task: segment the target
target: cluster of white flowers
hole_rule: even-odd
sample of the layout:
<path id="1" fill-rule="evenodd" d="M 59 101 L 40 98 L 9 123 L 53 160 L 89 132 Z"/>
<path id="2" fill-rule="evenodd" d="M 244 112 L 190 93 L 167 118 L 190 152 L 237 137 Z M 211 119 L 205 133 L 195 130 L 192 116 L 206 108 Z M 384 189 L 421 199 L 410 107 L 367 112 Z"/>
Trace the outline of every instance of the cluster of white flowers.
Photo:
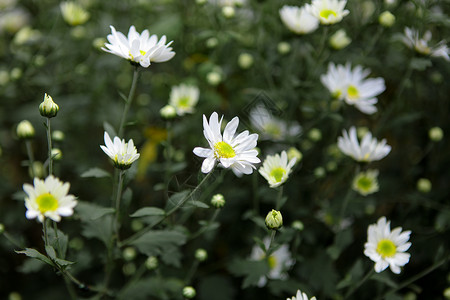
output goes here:
<path id="1" fill-rule="evenodd" d="M 439 42 L 438 44 L 432 47 L 427 44 L 431 40 L 432 36 L 430 31 L 425 32 L 423 38 L 420 38 L 419 32 L 417 30 L 407 27 L 406 27 L 404 31 L 404 36 L 402 36 L 402 40 L 406 46 L 414 50 L 418 53 L 424 55 L 429 55 L 435 57 L 441 57 L 448 61 L 450 61 L 449 53 L 449 49 L 444 41 Z"/>

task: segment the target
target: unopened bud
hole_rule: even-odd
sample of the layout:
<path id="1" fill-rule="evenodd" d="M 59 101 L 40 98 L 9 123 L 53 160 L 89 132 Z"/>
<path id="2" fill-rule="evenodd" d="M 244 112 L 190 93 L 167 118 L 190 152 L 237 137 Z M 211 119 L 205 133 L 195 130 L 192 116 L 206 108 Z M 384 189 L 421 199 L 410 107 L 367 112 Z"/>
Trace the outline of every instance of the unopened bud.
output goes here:
<path id="1" fill-rule="evenodd" d="M 43 165 L 42 162 L 38 161 L 36 161 L 30 166 L 29 167 L 29 173 L 30 177 L 32 177 L 43 178 L 45 174 L 45 170 Z"/>
<path id="2" fill-rule="evenodd" d="M 56 130 L 52 132 L 52 140 L 56 141 L 57 142 L 62 142 L 64 140 L 65 136 L 63 132 L 59 130 Z"/>
<path id="3" fill-rule="evenodd" d="M 17 132 L 17 136 L 21 139 L 30 139 L 34 137 L 35 135 L 35 131 L 33 125 L 27 120 L 23 120 L 18 124 L 16 132 Z"/>
<path id="4" fill-rule="evenodd" d="M 391 13 L 388 11 L 384 11 L 384 12 L 380 14 L 378 20 L 381 25 L 385 27 L 390 27 L 394 25 L 395 21 L 395 16 Z"/>
<path id="5" fill-rule="evenodd" d="M 206 250 L 201 248 L 200 248 L 198 249 L 197 249 L 195 253 L 195 257 L 198 261 L 202 262 L 206 260 L 208 258 L 208 254 Z"/>
<path id="6" fill-rule="evenodd" d="M 157 257 L 153 256 L 149 256 L 145 262 L 145 265 L 148 270 L 153 270 L 157 268 L 158 266 L 158 261 Z"/>
<path id="7" fill-rule="evenodd" d="M 238 58 L 238 62 L 239 66 L 243 69 L 249 69 L 253 64 L 254 60 L 252 55 L 248 53 L 241 53 Z"/>
<path id="8" fill-rule="evenodd" d="M 450 287 L 449 287 L 445 289 L 443 293 L 443 294 L 445 298 L 446 299 L 450 299 Z"/>
<path id="9" fill-rule="evenodd" d="M 283 221 L 282 216 L 280 211 L 277 211 L 273 209 L 267 215 L 265 219 L 265 223 L 268 228 L 271 229 L 276 230 L 282 227 L 283 223 Z"/>
<path id="10" fill-rule="evenodd" d="M 191 299 L 195 297 L 196 295 L 196 290 L 191 286 L 187 286 L 183 288 L 183 292 L 182 292 L 184 297 L 188 299 Z"/>
<path id="11" fill-rule="evenodd" d="M 294 158 L 296 159 L 296 164 L 300 162 L 301 161 L 303 156 L 301 152 L 297 149 L 293 147 L 290 147 L 287 152 L 288 158 L 289 161 Z"/>
<path id="12" fill-rule="evenodd" d="M 426 178 L 420 178 L 417 182 L 417 187 L 418 191 L 423 192 L 421 193 L 426 193 L 430 192 L 432 188 L 432 184 L 430 180 Z"/>
<path id="13" fill-rule="evenodd" d="M 216 194 L 212 197 L 211 201 L 211 205 L 215 207 L 216 208 L 221 208 L 226 204 L 224 196 L 221 194 Z"/>
<path id="14" fill-rule="evenodd" d="M 122 253 L 122 257 L 127 261 L 131 261 L 136 257 L 137 253 L 134 247 L 128 247 L 124 249 Z"/>
<path id="15" fill-rule="evenodd" d="M 62 159 L 62 152 L 61 150 L 57 148 L 53 148 L 51 151 L 51 153 L 53 160 L 57 161 Z"/>
<path id="16" fill-rule="evenodd" d="M 57 114 L 59 110 L 59 106 L 55 103 L 50 95 L 45 94 L 44 99 L 44 101 L 39 105 L 39 109 L 41 116 L 49 118 L 55 117 Z"/>
<path id="17" fill-rule="evenodd" d="M 315 128 L 313 128 L 309 131 L 308 135 L 309 139 L 310 139 L 315 142 L 320 141 L 322 138 L 322 133 L 319 129 Z"/>
<path id="18" fill-rule="evenodd" d="M 280 42 L 279 44 L 278 42 L 277 48 L 278 52 L 282 55 L 284 55 L 290 52 L 291 50 L 291 45 L 287 42 Z"/>
<path id="19" fill-rule="evenodd" d="M 167 105 L 162 108 L 161 107 L 160 113 L 161 117 L 165 118 L 166 119 L 171 119 L 177 116 L 176 111 L 175 107 L 174 107 L 170 105 Z"/>
<path id="20" fill-rule="evenodd" d="M 227 18 L 231 18 L 235 16 L 235 8 L 232 6 L 227 6 L 229 5 L 222 7 L 222 14 Z"/>
<path id="21" fill-rule="evenodd" d="M 437 142 L 442 140 L 442 139 L 444 135 L 443 130 L 439 127 L 434 127 L 429 130 L 428 135 L 431 141 Z"/>
<path id="22" fill-rule="evenodd" d="M 215 71 L 211 71 L 213 72 L 209 72 L 206 76 L 207 81 L 210 85 L 215 86 L 219 84 L 222 80 L 222 77 L 220 73 Z"/>
<path id="23" fill-rule="evenodd" d="M 291 228 L 297 229 L 295 230 L 302 231 L 304 229 L 304 225 L 301 221 L 297 220 L 293 222 L 291 226 L 293 227 Z"/>
<path id="24" fill-rule="evenodd" d="M 1 222 L 0 225 L 0 234 L 2 234 L 5 230 L 5 228 L 3 224 Z"/>
<path id="25" fill-rule="evenodd" d="M 130 262 L 123 265 L 122 270 L 123 274 L 126 276 L 130 276 L 134 274 L 135 274 L 136 270 L 136 265 L 134 263 Z"/>
<path id="26" fill-rule="evenodd" d="M 339 50 L 344 48 L 348 46 L 351 42 L 351 40 L 347 35 L 345 31 L 346 30 L 340 29 L 331 36 L 329 42 L 330 46 L 336 50 Z"/>

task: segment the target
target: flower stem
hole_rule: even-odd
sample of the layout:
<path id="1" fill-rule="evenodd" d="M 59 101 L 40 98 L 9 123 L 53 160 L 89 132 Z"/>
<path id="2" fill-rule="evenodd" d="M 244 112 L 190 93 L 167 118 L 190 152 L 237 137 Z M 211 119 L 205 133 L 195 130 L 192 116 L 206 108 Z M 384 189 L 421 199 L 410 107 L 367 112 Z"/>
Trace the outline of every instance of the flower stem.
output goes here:
<path id="1" fill-rule="evenodd" d="M 281 207 L 281 203 L 283 195 L 283 186 L 280 186 L 279 188 L 277 197 L 276 202 L 276 210 L 279 210 Z"/>
<path id="2" fill-rule="evenodd" d="M 367 272 L 365 276 L 357 283 L 350 288 L 347 292 L 344 297 L 344 299 L 346 299 L 351 295 L 364 283 L 374 274 L 374 270 L 372 267 L 369 272 Z"/>
<path id="3" fill-rule="evenodd" d="M 115 204 L 115 210 L 114 229 L 116 234 L 116 238 L 118 242 L 119 240 L 119 223 L 120 209 L 120 205 L 122 194 L 123 183 L 125 171 L 121 170 L 120 172 L 119 170 L 119 176 L 118 180 L 116 197 Z"/>
<path id="4" fill-rule="evenodd" d="M 47 220 L 44 216 L 44 219 L 42 223 L 43 227 L 43 231 L 44 243 L 46 247 L 48 245 L 48 241 L 47 224 Z"/>
<path id="5" fill-rule="evenodd" d="M 36 175 L 34 169 L 34 155 L 33 155 L 31 142 L 30 140 L 26 140 L 25 143 L 28 157 L 30 169 L 31 171 L 31 175 L 33 178 L 37 176 Z"/>
<path id="6" fill-rule="evenodd" d="M 137 84 L 137 81 L 139 77 L 140 71 L 139 66 L 136 66 L 134 70 L 133 76 L 132 83 L 126 103 L 124 108 L 119 127 L 118 134 L 118 135 L 120 139 L 123 135 L 125 122 L 127 115 L 129 109 L 134 96 Z"/>
<path id="7" fill-rule="evenodd" d="M 196 258 L 193 262 L 190 269 L 189 270 L 185 279 L 185 285 L 189 285 L 191 281 L 193 276 L 198 268 L 199 262 Z"/>
<path id="8" fill-rule="evenodd" d="M 266 251 L 266 257 L 269 257 L 271 255 L 272 251 L 272 247 L 275 236 L 277 231 L 276 230 L 272 230 L 270 240 L 270 242 Z"/>
<path id="9" fill-rule="evenodd" d="M 52 151 L 52 147 L 51 128 L 51 123 L 50 118 L 47 118 L 46 129 L 47 129 L 47 133 L 48 151 L 48 158 L 49 162 L 48 167 L 49 167 L 49 171 L 48 175 L 52 175 L 53 171 L 53 162 Z"/>
<path id="10" fill-rule="evenodd" d="M 208 225 L 206 225 L 202 227 L 195 233 L 190 237 L 190 239 L 194 239 L 201 235 L 207 230 L 208 226 L 212 224 L 214 222 L 218 215 L 221 209 L 220 208 L 216 208 L 212 216 L 207 224 Z"/>

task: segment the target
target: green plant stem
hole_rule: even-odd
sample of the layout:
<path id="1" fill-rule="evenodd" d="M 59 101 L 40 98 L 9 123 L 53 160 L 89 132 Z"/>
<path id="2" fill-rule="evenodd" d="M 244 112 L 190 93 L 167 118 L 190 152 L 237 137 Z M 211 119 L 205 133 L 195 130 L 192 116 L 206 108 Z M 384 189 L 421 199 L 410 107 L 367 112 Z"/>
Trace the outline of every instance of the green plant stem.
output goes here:
<path id="1" fill-rule="evenodd" d="M 31 141 L 27 139 L 26 141 L 25 139 L 25 143 L 28 157 L 30 169 L 31 171 L 31 175 L 33 178 L 37 176 L 35 176 L 34 165 L 34 157 L 32 149 Z"/>
<path id="2" fill-rule="evenodd" d="M 43 227 L 43 231 L 44 243 L 46 247 L 48 245 L 48 241 L 47 224 L 47 220 L 44 216 L 44 219 L 42 223 Z"/>
<path id="3" fill-rule="evenodd" d="M 138 79 L 139 77 L 140 71 L 139 66 L 135 66 L 134 72 L 133 75 L 132 83 L 126 103 L 124 108 L 119 127 L 118 134 L 119 138 L 122 138 L 124 130 L 125 122 L 127 115 L 129 109 L 135 93 Z"/>
<path id="4" fill-rule="evenodd" d="M 57 224 L 56 222 L 52 221 L 54 230 L 55 232 L 55 236 L 57 243 L 58 249 L 58 253 L 60 257 L 64 259 L 65 258 L 62 252 L 60 243 L 58 235 L 58 231 Z"/>
<path id="5" fill-rule="evenodd" d="M 192 278 L 193 277 L 195 273 L 198 268 L 199 262 L 197 259 L 195 259 L 192 264 L 186 276 L 185 281 L 185 285 L 190 285 Z"/>
<path id="6" fill-rule="evenodd" d="M 252 176 L 252 180 L 253 196 L 253 206 L 254 214 L 257 215 L 259 214 L 259 206 L 258 187 L 258 176 Z"/>
<path id="7" fill-rule="evenodd" d="M 190 239 L 194 239 L 201 235 L 205 232 L 206 232 L 208 225 L 212 224 L 215 220 L 220 212 L 221 209 L 220 208 L 216 208 L 214 212 L 209 221 L 207 226 L 203 226 L 195 233 L 190 237 Z"/>
<path id="8" fill-rule="evenodd" d="M 283 195 L 283 186 L 280 186 L 278 190 L 278 194 L 276 200 L 276 210 L 280 210 L 281 206 L 281 202 Z"/>
<path id="9" fill-rule="evenodd" d="M 171 135 L 172 127 L 172 123 L 169 119 L 166 123 L 166 129 L 167 133 L 166 146 L 165 148 L 166 152 L 166 161 L 164 179 L 164 184 L 165 188 L 164 193 L 166 200 L 167 202 L 169 197 L 168 194 L 169 186 L 169 182 L 171 174 L 171 170 L 172 160 L 171 162 L 172 156 L 172 133 Z"/>
<path id="10" fill-rule="evenodd" d="M 120 172 L 119 170 L 119 176 L 118 180 L 116 197 L 115 204 L 115 209 L 114 228 L 115 232 L 117 241 L 119 242 L 120 238 L 119 237 L 119 225 L 120 209 L 120 205 L 122 194 L 123 183 L 125 171 L 121 170 Z"/>
<path id="11" fill-rule="evenodd" d="M 144 228 L 140 231 L 136 233 L 122 242 L 119 243 L 119 247 L 130 244 L 132 242 L 150 230 L 155 226 L 160 224 L 161 223 L 175 212 L 189 199 L 198 191 L 203 184 L 207 182 L 208 178 L 210 177 L 213 172 L 213 171 L 209 173 L 208 173 L 197 186 L 194 190 L 193 190 L 186 196 L 174 207 L 165 214 L 165 217 L 158 222 L 152 225 L 150 225 Z"/>
<path id="12" fill-rule="evenodd" d="M 435 263 L 433 265 L 407 280 L 397 286 L 397 287 L 393 288 L 384 294 L 383 296 L 376 298 L 376 300 L 382 299 L 386 299 L 387 296 L 409 285 L 414 282 L 430 273 L 436 269 L 447 263 L 450 258 L 450 256 L 446 256 L 446 257 Z"/>
<path id="13" fill-rule="evenodd" d="M 266 257 L 269 257 L 272 253 L 272 247 L 273 243 L 277 230 L 272 230 L 270 240 L 268 247 L 266 251 Z"/>
<path id="14" fill-rule="evenodd" d="M 46 129 L 47 129 L 47 133 L 48 151 L 48 163 L 49 171 L 48 175 L 52 175 L 53 171 L 53 162 L 52 151 L 52 147 L 51 128 L 51 123 L 50 118 L 47 118 Z"/>
<path id="15" fill-rule="evenodd" d="M 0 234 L 1 235 L 2 235 L 12 244 L 16 247 L 19 248 L 23 249 L 24 248 L 23 245 L 22 245 L 14 238 L 5 230 L 4 232 Z"/>
<path id="16" fill-rule="evenodd" d="M 347 292 L 344 297 L 344 299 L 346 299 L 351 295 L 362 285 L 374 274 L 374 268 L 371 268 L 369 272 L 367 272 L 365 276 L 357 283 L 350 288 Z"/>

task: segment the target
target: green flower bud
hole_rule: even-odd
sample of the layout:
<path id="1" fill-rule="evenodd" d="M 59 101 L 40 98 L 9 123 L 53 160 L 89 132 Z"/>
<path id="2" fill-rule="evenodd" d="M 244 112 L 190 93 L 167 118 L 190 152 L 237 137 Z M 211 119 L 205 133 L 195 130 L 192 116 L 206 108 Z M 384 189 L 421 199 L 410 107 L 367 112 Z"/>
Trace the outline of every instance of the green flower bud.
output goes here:
<path id="1" fill-rule="evenodd" d="M 104 46 L 107 41 L 105 38 L 101 37 L 97 38 L 96 38 L 92 41 L 92 45 L 95 49 L 100 50 L 101 50 L 102 46 L 103 48 Z"/>
<path id="2" fill-rule="evenodd" d="M 23 71 L 19 68 L 14 68 L 11 70 L 10 77 L 13 80 L 17 80 L 21 78 L 23 73 Z"/>
<path id="3" fill-rule="evenodd" d="M 62 159 L 62 152 L 61 150 L 57 148 L 53 148 L 51 151 L 51 153 L 53 160 L 57 161 Z"/>
<path id="4" fill-rule="evenodd" d="M 206 79 L 209 84 L 213 86 L 215 86 L 219 84 L 222 80 L 222 76 L 219 72 L 213 71 L 211 72 L 210 72 L 206 75 Z"/>
<path id="5" fill-rule="evenodd" d="M 122 256 L 125 261 L 131 261 L 136 257 L 137 253 L 134 247 L 128 247 L 124 249 L 122 253 Z"/>
<path id="6" fill-rule="evenodd" d="M 21 294 L 17 292 L 11 292 L 8 296 L 8 300 L 22 300 Z"/>
<path id="7" fill-rule="evenodd" d="M 224 196 L 221 194 L 216 194 L 212 197 L 211 201 L 211 205 L 215 207 L 216 208 L 221 208 L 226 204 Z"/>
<path id="8" fill-rule="evenodd" d="M 445 298 L 446 299 L 450 299 L 450 287 L 449 287 L 445 289 L 443 293 L 443 294 Z"/>
<path id="9" fill-rule="evenodd" d="M 309 132 L 308 135 L 309 139 L 315 142 L 317 142 L 321 140 L 322 138 L 322 134 L 320 130 L 316 128 L 312 128 Z"/>
<path id="10" fill-rule="evenodd" d="M 442 139 L 444 135 L 443 130 L 439 127 L 434 127 L 429 130 L 428 135 L 431 141 L 437 142 L 442 140 Z"/>
<path id="11" fill-rule="evenodd" d="M 78 237 L 73 237 L 69 242 L 69 247 L 76 250 L 80 250 L 84 247 L 84 243 L 83 239 L 82 239 Z"/>
<path id="12" fill-rule="evenodd" d="M 253 57 L 251 54 L 247 53 L 241 53 L 238 58 L 238 62 L 239 66 L 243 69 L 248 69 L 253 65 L 254 61 Z"/>
<path id="13" fill-rule="evenodd" d="M 161 107 L 160 113 L 161 117 L 165 118 L 166 119 L 170 119 L 175 118 L 177 114 L 176 115 L 176 110 L 173 106 L 169 105 L 167 105 L 162 108 Z"/>
<path id="14" fill-rule="evenodd" d="M 202 262 L 206 260 L 208 258 L 208 254 L 206 250 L 201 248 L 200 248 L 198 249 L 197 249 L 195 253 L 195 257 L 198 261 Z"/>
<path id="15" fill-rule="evenodd" d="M 5 230 L 5 228 L 3 224 L 1 222 L 0 224 L 0 235 L 1 233 L 2 235 Z"/>
<path id="16" fill-rule="evenodd" d="M 378 20 L 380 24 L 384 27 L 391 27 L 394 25 L 395 21 L 395 16 L 391 13 L 388 11 L 384 11 L 384 12 L 380 14 Z"/>
<path id="17" fill-rule="evenodd" d="M 45 170 L 43 165 L 42 162 L 38 161 L 35 161 L 32 166 L 29 167 L 29 176 L 32 177 L 43 178 L 45 175 Z"/>
<path id="18" fill-rule="evenodd" d="M 44 101 L 39 105 L 39 109 L 41 116 L 49 118 L 55 117 L 57 114 L 59 110 L 59 106 L 55 103 L 50 95 L 45 94 L 44 99 Z"/>
<path id="19" fill-rule="evenodd" d="M 278 42 L 277 49 L 278 53 L 280 53 L 282 55 L 288 54 L 291 50 L 291 45 L 287 42 L 280 42 L 279 44 Z"/>
<path id="20" fill-rule="evenodd" d="M 127 263 L 123 265 L 122 270 L 123 274 L 126 276 L 130 276 L 134 274 L 135 274 L 136 270 L 136 265 L 133 263 Z"/>
<path id="21" fill-rule="evenodd" d="M 136 219 L 131 221 L 131 229 L 135 232 L 136 232 L 142 229 L 144 226 L 143 222 L 139 220 Z"/>
<path id="22" fill-rule="evenodd" d="M 211 37 L 206 40 L 206 44 L 207 48 L 211 48 L 210 49 L 214 48 L 218 45 L 219 41 L 216 37 Z"/>
<path id="23" fill-rule="evenodd" d="M 35 135 L 35 130 L 32 124 L 27 120 L 22 120 L 18 125 L 16 130 L 17 134 L 17 136 L 21 139 L 30 139 L 34 137 Z"/>
<path id="24" fill-rule="evenodd" d="M 267 215 L 265 219 L 265 223 L 268 228 L 271 229 L 276 230 L 282 227 L 283 223 L 283 221 L 282 216 L 280 211 L 277 211 L 273 209 Z"/>
<path id="25" fill-rule="evenodd" d="M 52 132 L 52 140 L 56 141 L 57 142 L 62 142 L 64 140 L 65 136 L 63 132 L 59 130 L 56 130 Z"/>
<path id="26" fill-rule="evenodd" d="M 297 149 L 294 147 L 290 147 L 288 150 L 287 154 L 288 158 L 289 161 L 294 158 L 296 158 L 296 164 L 300 162 L 301 161 L 303 156 L 301 152 Z"/>
<path id="27" fill-rule="evenodd" d="M 223 16 L 227 18 L 231 18 L 235 16 L 235 8 L 232 6 L 227 6 L 229 5 L 222 7 L 222 12 Z"/>
<path id="28" fill-rule="evenodd" d="M 427 193 L 431 191 L 432 187 L 432 184 L 430 180 L 426 178 L 420 178 L 417 182 L 417 190 L 423 193 Z"/>
<path id="29" fill-rule="evenodd" d="M 322 178 L 326 176 L 326 172 L 325 168 L 321 167 L 318 167 L 314 169 L 314 176 L 317 178 Z"/>
<path id="30" fill-rule="evenodd" d="M 293 222 L 291 226 L 293 226 L 291 227 L 297 230 L 300 231 L 304 230 L 304 225 L 301 221 L 297 220 Z"/>
<path id="31" fill-rule="evenodd" d="M 338 50 L 342 49 L 348 46 L 351 42 L 351 40 L 347 35 L 345 31 L 346 30 L 341 29 L 336 32 L 330 37 L 329 42 L 330 45 L 333 49 Z"/>
<path id="32" fill-rule="evenodd" d="M 184 287 L 182 292 L 184 297 L 188 299 L 191 299 L 195 297 L 196 295 L 196 290 L 191 286 L 188 286 Z"/>
<path id="33" fill-rule="evenodd" d="M 145 262 L 145 265 L 148 270 L 153 270 L 157 268 L 158 266 L 158 261 L 157 257 L 153 256 L 149 256 Z"/>

